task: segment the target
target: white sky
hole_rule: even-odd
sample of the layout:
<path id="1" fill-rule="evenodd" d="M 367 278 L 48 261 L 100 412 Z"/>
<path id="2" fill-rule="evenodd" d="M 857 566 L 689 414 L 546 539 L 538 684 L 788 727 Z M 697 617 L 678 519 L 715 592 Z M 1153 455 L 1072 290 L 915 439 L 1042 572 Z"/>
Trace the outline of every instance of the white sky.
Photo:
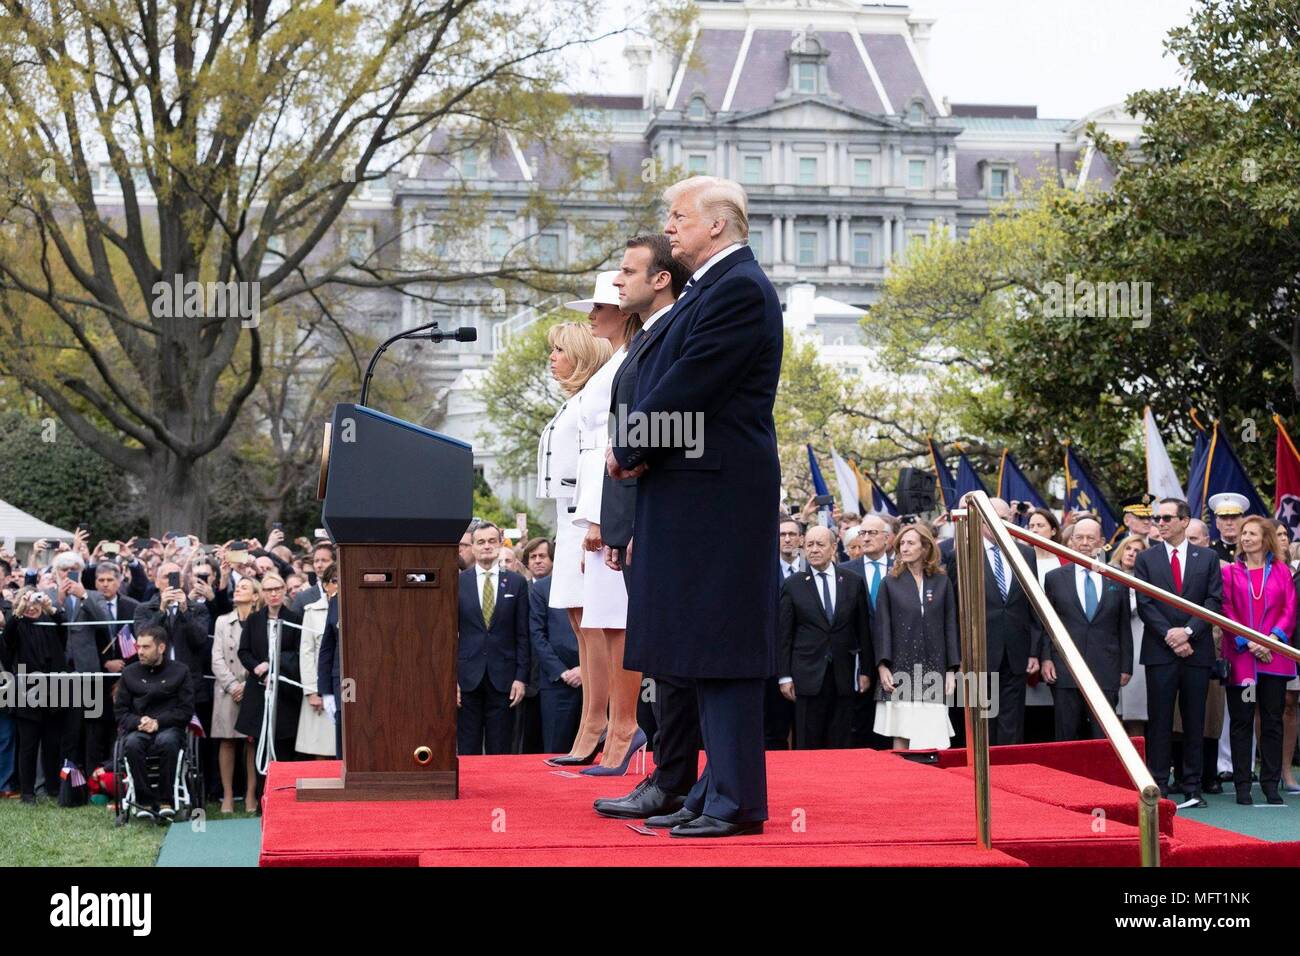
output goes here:
<path id="1" fill-rule="evenodd" d="M 928 51 L 929 75 L 938 95 L 953 102 L 1037 105 L 1040 116 L 1076 118 L 1101 107 L 1122 101 L 1127 94 L 1140 89 L 1179 85 L 1178 65 L 1164 50 L 1163 43 L 1169 28 L 1189 22 L 1194 0 L 913 0 L 913 13 L 935 19 Z M 631 91 L 622 55 L 623 39 L 614 38 L 594 47 L 592 60 L 575 67 L 574 88 L 614 93 Z M 611 0 L 612 23 L 634 12 L 627 7 Z"/>

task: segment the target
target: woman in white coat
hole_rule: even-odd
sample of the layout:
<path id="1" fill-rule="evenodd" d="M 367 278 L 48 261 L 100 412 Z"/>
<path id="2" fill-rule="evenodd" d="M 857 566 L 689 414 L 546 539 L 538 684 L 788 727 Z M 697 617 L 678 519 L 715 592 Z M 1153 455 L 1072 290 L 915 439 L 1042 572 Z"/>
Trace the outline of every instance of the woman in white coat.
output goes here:
<path id="1" fill-rule="evenodd" d="M 600 631 L 608 658 L 609 729 L 600 765 L 587 768 L 582 773 L 597 776 L 626 774 L 633 755 L 647 744 L 647 738 L 635 720 L 642 673 L 623 669 L 628 597 L 623 576 L 605 563 L 609 553 L 600 536 L 600 516 L 609 434 L 611 397 L 614 377 L 627 354 L 626 344 L 640 327 L 640 318 L 624 314 L 617 305 L 601 299 L 602 283 L 607 285 L 617 303 L 617 290 L 612 284 L 618 272 L 606 272 L 597 277 L 597 301 L 590 306 L 589 319 L 593 336 L 608 341 L 615 352 L 606 364 L 589 380 L 577 397 L 579 456 L 573 523 L 584 531 L 583 629 Z"/>
<path id="2" fill-rule="evenodd" d="M 315 755 L 317 759 L 335 758 L 335 729 L 333 719 L 326 711 L 317 683 L 319 650 L 326 623 L 330 600 L 334 598 L 338 590 L 336 565 L 330 564 L 320 575 L 321 596 L 303 609 L 302 629 L 299 647 L 300 671 L 304 701 L 300 709 L 295 748 L 298 753 Z"/>
<path id="3" fill-rule="evenodd" d="M 214 695 L 211 737 L 219 742 L 219 767 L 223 790 L 220 812 L 233 813 L 233 781 L 237 747 L 242 740 L 245 757 L 246 785 L 245 809 L 250 812 L 257 806 L 256 789 L 255 744 L 235 729 L 247 673 L 238 655 L 245 619 L 261 605 L 260 583 L 253 577 L 241 577 L 231 598 L 235 609 L 218 618 L 215 624 L 211 663 L 214 679 Z"/>
<path id="4" fill-rule="evenodd" d="M 591 764 L 605 738 L 608 698 L 607 663 L 600 631 L 586 632 L 582 626 L 583 603 L 582 532 L 573 522 L 572 510 L 578 470 L 578 394 L 598 370 L 609 360 L 612 350 L 607 342 L 595 338 L 584 323 L 563 323 L 548 330 L 551 375 L 567 398 L 540 436 L 537 458 L 538 498 L 556 501 L 556 537 L 549 606 L 567 611 L 579 648 L 578 678 L 583 694 L 582 717 L 570 753 L 546 761 L 555 766 Z"/>

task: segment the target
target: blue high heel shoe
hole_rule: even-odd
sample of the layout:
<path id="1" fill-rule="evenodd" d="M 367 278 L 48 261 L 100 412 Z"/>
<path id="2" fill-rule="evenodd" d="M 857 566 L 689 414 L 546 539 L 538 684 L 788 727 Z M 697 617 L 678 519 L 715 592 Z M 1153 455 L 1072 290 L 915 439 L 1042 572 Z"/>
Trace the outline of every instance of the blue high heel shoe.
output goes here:
<path id="1" fill-rule="evenodd" d="M 648 742 L 648 738 L 644 731 L 638 726 L 636 731 L 621 764 L 615 767 L 599 765 L 590 766 L 580 772 L 585 775 L 596 776 L 620 776 L 626 774 L 634 758 L 639 756 L 639 768 L 637 772 L 641 774 L 645 774 L 645 753 Z"/>
<path id="2" fill-rule="evenodd" d="M 584 766 L 592 764 L 603 748 L 607 735 L 607 730 L 601 732 L 597 742 L 590 754 L 573 756 L 567 755 L 548 758 L 544 762 L 550 766 Z"/>

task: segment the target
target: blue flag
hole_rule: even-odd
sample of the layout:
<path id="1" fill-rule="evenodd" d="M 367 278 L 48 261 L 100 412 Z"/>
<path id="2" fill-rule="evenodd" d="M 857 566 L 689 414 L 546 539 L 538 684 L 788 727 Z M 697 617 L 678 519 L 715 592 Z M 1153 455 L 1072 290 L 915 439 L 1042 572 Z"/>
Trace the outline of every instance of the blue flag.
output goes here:
<path id="1" fill-rule="evenodd" d="M 1048 505 L 1024 474 L 1009 450 L 1004 449 L 999 465 L 998 496 L 1009 503 L 1013 501 L 1026 502 L 1032 506 L 1047 509 Z"/>
<path id="2" fill-rule="evenodd" d="M 986 491 L 982 481 L 967 457 L 962 453 L 960 453 L 955 482 L 955 496 L 958 501 L 967 493 L 975 491 Z"/>
<path id="3" fill-rule="evenodd" d="M 830 493 L 823 477 L 811 444 L 807 444 L 807 448 L 810 471 L 815 493 L 817 495 L 826 495 Z"/>
<path id="4" fill-rule="evenodd" d="M 1211 427 L 1209 435 L 1204 438 L 1204 450 L 1189 480 L 1188 502 L 1192 517 L 1201 517 L 1207 525 L 1212 540 L 1217 540 L 1218 534 L 1213 515 L 1209 510 L 1209 499 L 1219 493 L 1234 492 L 1245 496 L 1248 502 L 1247 514 L 1271 516 L 1272 512 L 1265 506 L 1254 485 L 1247 475 L 1225 432 L 1217 420 Z"/>
<path id="5" fill-rule="evenodd" d="M 945 510 L 950 510 L 956 507 L 957 498 L 954 479 L 943 460 L 939 447 L 932 437 L 928 437 L 927 440 L 933 469 L 936 475 L 942 500 Z"/>
<path id="6" fill-rule="evenodd" d="M 1065 456 L 1065 511 L 1086 511 L 1095 515 L 1101 522 L 1104 540 L 1111 541 L 1119 527 L 1119 522 L 1100 489 L 1092 479 L 1071 446 L 1067 442 Z"/>
<path id="7" fill-rule="evenodd" d="M 866 477 L 870 485 L 872 504 L 871 513 L 880 514 L 886 514 L 897 517 L 900 513 L 897 507 L 890 497 L 871 475 Z"/>

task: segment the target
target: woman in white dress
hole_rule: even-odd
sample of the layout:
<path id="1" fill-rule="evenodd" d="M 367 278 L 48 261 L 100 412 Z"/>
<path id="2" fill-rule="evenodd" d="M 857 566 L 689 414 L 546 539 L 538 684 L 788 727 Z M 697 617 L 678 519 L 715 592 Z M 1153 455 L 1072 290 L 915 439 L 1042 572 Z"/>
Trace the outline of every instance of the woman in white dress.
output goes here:
<path id="1" fill-rule="evenodd" d="M 336 565 L 330 564 L 320 575 L 321 597 L 304 607 L 299 650 L 300 672 L 304 700 L 300 709 L 295 748 L 299 754 L 310 754 L 319 759 L 330 759 L 336 756 L 335 722 L 326 711 L 317 683 L 319 648 L 325 630 L 330 601 L 338 592 Z"/>
<path id="2" fill-rule="evenodd" d="M 608 342 L 594 338 L 587 324 L 566 322 L 548 330 L 551 375 L 567 398 L 540 436 L 537 459 L 538 498 L 556 501 L 556 538 L 549 606 L 566 609 L 579 646 L 579 671 L 583 700 L 582 719 L 569 754 L 546 761 L 556 766 L 588 764 L 594 760 L 605 734 L 608 697 L 607 668 L 600 632 L 585 632 L 581 624 L 583 600 L 582 531 L 573 523 L 571 510 L 577 481 L 578 461 L 578 393 L 613 354 Z"/>
<path id="3" fill-rule="evenodd" d="M 1145 732 L 1145 726 L 1148 716 L 1145 666 L 1140 663 L 1144 626 L 1137 612 L 1137 591 L 1130 589 L 1130 616 L 1133 645 L 1133 672 L 1128 683 L 1120 688 L 1118 714 L 1122 720 L 1129 736 L 1142 736 Z M 1147 547 L 1144 539 L 1136 535 L 1129 535 L 1122 539 L 1114 550 L 1110 561 L 1111 565 L 1127 573 L 1132 574 L 1138 554 Z"/>
<path id="4" fill-rule="evenodd" d="M 617 301 L 613 280 L 619 273 L 608 272 L 598 275 L 596 301 L 590 306 L 589 319 L 592 335 L 609 343 L 614 352 L 608 362 L 590 379 L 578 395 L 579 457 L 573 523 L 584 532 L 583 628 L 601 633 L 607 659 L 607 679 L 609 691 L 609 728 L 600 764 L 581 771 L 594 776 L 626 774 L 633 754 L 647 745 L 647 737 L 637 724 L 636 714 L 642 674 L 623 669 L 627 611 L 627 595 L 623 575 L 606 564 L 609 553 L 600 536 L 600 514 L 609 438 L 611 396 L 614 378 L 627 353 L 626 344 L 640 327 L 640 319 L 608 303 L 609 291 Z"/>
<path id="5" fill-rule="evenodd" d="M 961 661 L 956 615 L 956 592 L 943 569 L 935 541 L 927 527 L 915 524 L 906 526 L 896 539 L 894 563 L 879 589 L 872 619 L 873 642 L 879 677 L 874 732 L 893 739 L 897 750 L 947 749 L 954 732 L 948 711 Z M 915 684 L 919 673 L 922 686 Z"/>

